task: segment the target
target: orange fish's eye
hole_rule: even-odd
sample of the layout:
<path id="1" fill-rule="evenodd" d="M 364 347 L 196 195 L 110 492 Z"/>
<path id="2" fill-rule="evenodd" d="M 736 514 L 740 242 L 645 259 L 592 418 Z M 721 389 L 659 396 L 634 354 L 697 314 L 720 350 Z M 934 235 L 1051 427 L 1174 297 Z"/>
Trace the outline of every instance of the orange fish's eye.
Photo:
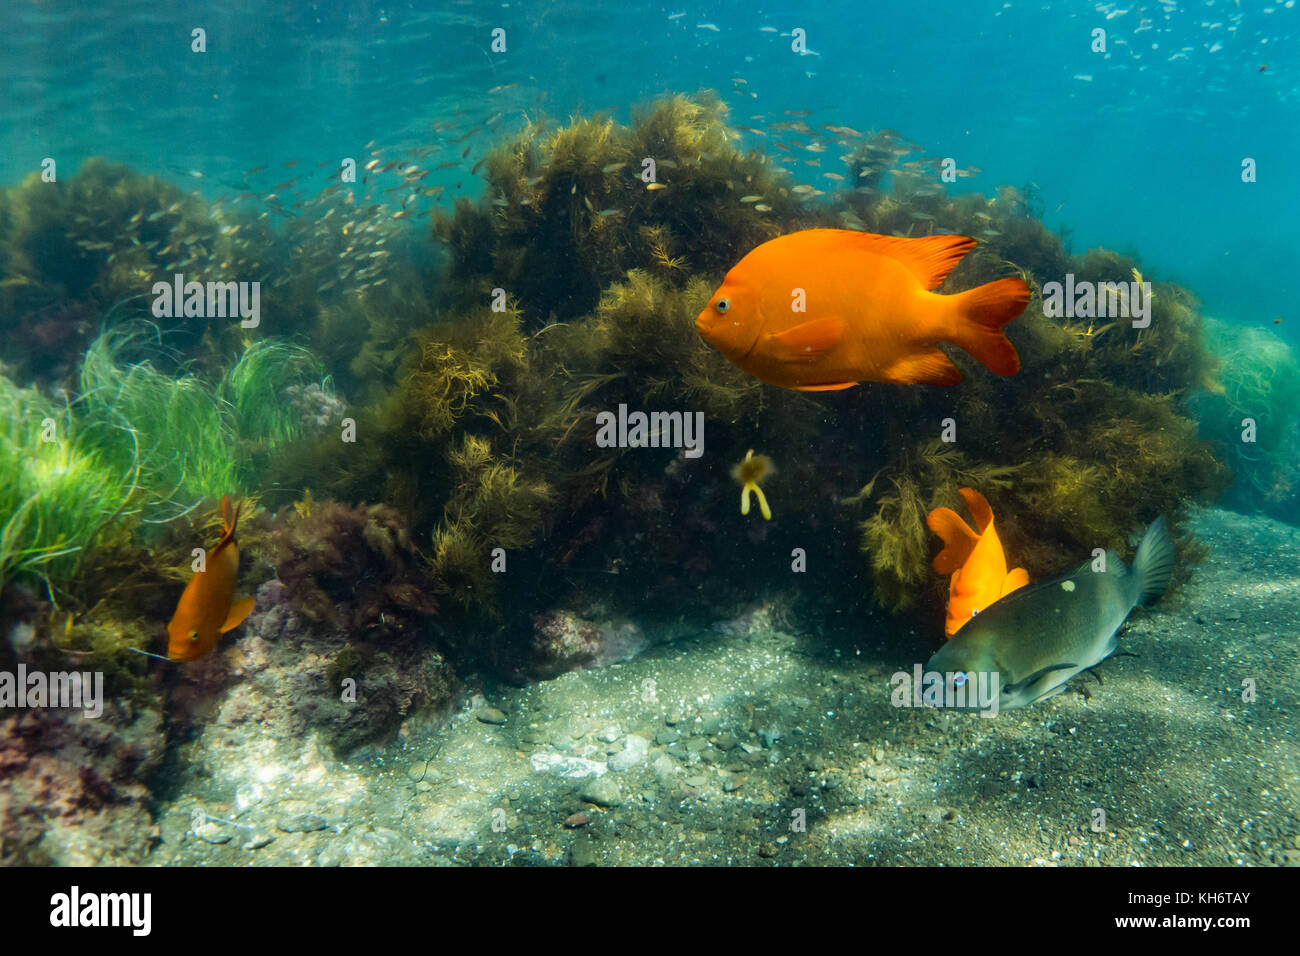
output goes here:
<path id="1" fill-rule="evenodd" d="M 715 304 L 715 307 L 719 313 L 726 313 L 729 309 L 731 304 L 729 298 L 719 298 Z"/>
<path id="2" fill-rule="evenodd" d="M 193 630 L 189 632 L 189 639 L 192 644 L 196 644 L 198 640 L 198 632 Z"/>

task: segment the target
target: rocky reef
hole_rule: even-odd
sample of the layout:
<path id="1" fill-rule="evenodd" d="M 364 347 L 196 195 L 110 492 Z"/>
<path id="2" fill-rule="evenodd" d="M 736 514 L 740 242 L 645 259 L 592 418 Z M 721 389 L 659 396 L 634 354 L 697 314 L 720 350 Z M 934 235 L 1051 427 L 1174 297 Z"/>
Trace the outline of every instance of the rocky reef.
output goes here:
<path id="1" fill-rule="evenodd" d="M 160 713 L 109 700 L 98 717 L 89 717 L 79 711 L 31 709 L 0 714 L 0 831 L 0 865 L 123 865 L 143 863 L 153 841 L 148 780 L 163 758 L 165 741 Z"/>

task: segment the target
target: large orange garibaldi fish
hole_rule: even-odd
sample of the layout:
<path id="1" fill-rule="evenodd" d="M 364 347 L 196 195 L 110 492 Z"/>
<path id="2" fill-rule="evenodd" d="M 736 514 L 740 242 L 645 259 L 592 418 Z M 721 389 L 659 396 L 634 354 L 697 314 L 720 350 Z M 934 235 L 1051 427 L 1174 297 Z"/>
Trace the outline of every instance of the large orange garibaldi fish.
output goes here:
<path id="1" fill-rule="evenodd" d="M 695 323 L 701 336 L 737 366 L 760 380 L 784 387 L 809 391 L 843 389 L 862 381 L 908 384 L 956 385 L 963 376 L 935 343 L 951 343 L 963 349 L 995 373 L 1006 377 L 1019 371 L 1019 356 L 1001 328 L 1022 313 L 1030 298 L 1030 287 L 1020 278 L 1003 278 L 964 292 L 944 296 L 933 292 L 977 241 L 957 234 L 906 239 L 839 229 L 811 229 L 786 235 L 758 245 L 731 270 Z"/>
<path id="2" fill-rule="evenodd" d="M 933 567 L 941 574 L 951 574 L 945 633 L 950 638 L 977 614 L 1004 596 L 1029 583 L 1028 573 L 1021 567 L 1008 572 L 1004 551 L 994 525 L 992 510 L 982 493 L 963 487 L 959 492 L 976 521 L 978 533 L 950 508 L 936 508 L 927 516 L 927 524 L 944 542 L 944 549 L 934 558 Z"/>
<path id="3" fill-rule="evenodd" d="M 205 556 L 205 570 L 196 572 L 184 590 L 172 619 L 168 625 L 168 656 L 170 660 L 183 662 L 197 660 L 212 652 L 222 635 L 241 624 L 254 607 L 254 597 L 234 598 L 239 566 L 239 552 L 234 538 L 238 517 L 238 508 L 232 513 L 228 496 L 223 496 L 221 503 L 223 523 L 223 533 L 218 545 Z"/>

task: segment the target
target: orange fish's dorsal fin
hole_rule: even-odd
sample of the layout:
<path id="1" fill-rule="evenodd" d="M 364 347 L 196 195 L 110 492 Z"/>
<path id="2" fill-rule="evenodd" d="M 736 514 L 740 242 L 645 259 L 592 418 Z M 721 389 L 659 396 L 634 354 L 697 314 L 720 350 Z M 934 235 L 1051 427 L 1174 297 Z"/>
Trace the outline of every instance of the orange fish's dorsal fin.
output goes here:
<path id="1" fill-rule="evenodd" d="M 840 343 L 844 337 L 845 321 L 838 318 L 824 318 L 809 321 L 777 333 L 770 335 L 771 353 L 777 359 L 788 362 L 813 362 Z"/>
<path id="2" fill-rule="evenodd" d="M 242 503 L 232 511 L 228 494 L 223 496 L 221 502 L 221 509 L 223 524 L 223 532 L 218 544 L 213 550 L 219 549 L 233 540 L 235 533 Z"/>
<path id="3" fill-rule="evenodd" d="M 1005 596 L 1013 591 L 1025 586 L 1029 584 L 1029 577 L 1027 571 L 1022 568 L 1016 568 L 1008 573 L 1003 581 L 1001 589 L 1000 596 Z"/>
<path id="4" fill-rule="evenodd" d="M 882 381 L 895 384 L 924 384 L 946 386 L 956 385 L 962 381 L 962 375 L 943 352 L 937 349 L 923 349 L 906 356 L 893 363 L 882 375 Z"/>
<path id="5" fill-rule="evenodd" d="M 979 539 L 978 535 L 962 518 L 949 508 L 941 507 L 931 511 L 927 518 L 927 526 L 943 540 L 945 546 L 932 562 L 935 570 L 941 574 L 952 574 L 964 566 Z"/>
<path id="6" fill-rule="evenodd" d="M 237 627 L 246 619 L 253 609 L 255 601 L 254 597 L 250 596 L 233 601 L 225 620 L 219 628 L 220 633 L 225 633 Z"/>
<path id="7" fill-rule="evenodd" d="M 973 238 L 959 235 L 943 235 L 913 238 L 888 236 L 844 230 L 839 231 L 850 236 L 864 248 L 893 258 L 908 267 L 925 289 L 932 290 L 938 287 L 962 258 L 978 244 Z"/>
<path id="8" fill-rule="evenodd" d="M 976 526 L 982 535 L 993 522 L 993 512 L 987 500 L 982 494 L 975 490 L 967 488 L 963 488 L 958 491 L 976 522 Z"/>

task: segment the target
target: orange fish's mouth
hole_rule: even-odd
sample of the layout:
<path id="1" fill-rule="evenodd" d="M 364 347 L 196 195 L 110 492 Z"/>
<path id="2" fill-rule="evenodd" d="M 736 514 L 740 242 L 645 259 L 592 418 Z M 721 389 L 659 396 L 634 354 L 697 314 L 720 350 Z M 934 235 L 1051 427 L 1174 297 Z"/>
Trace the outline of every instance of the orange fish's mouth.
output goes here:
<path id="1" fill-rule="evenodd" d="M 750 340 L 740 326 L 740 322 L 718 314 L 711 306 L 702 311 L 696 320 L 695 327 L 703 341 L 733 362 L 745 359 L 753 352 L 758 340 L 757 334 Z"/>
<path id="2" fill-rule="evenodd" d="M 711 318 L 709 310 L 706 309 L 700 313 L 696 321 L 695 326 L 699 335 L 703 338 L 708 339 L 708 333 L 710 326 L 708 319 Z"/>

